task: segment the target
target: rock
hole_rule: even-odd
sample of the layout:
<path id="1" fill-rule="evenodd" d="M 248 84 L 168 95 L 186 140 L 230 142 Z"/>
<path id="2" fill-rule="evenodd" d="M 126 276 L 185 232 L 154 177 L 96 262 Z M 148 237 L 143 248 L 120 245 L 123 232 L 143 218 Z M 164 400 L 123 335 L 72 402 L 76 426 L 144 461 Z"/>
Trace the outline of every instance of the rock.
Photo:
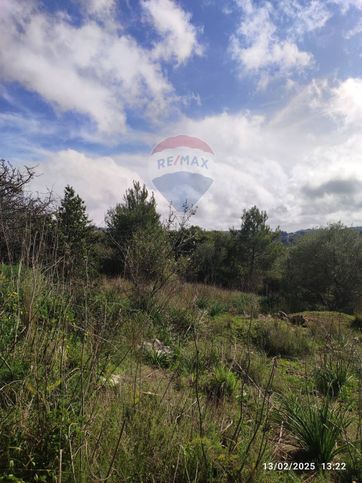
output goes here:
<path id="1" fill-rule="evenodd" d="M 122 379 L 122 375 L 118 374 L 112 374 L 108 377 L 102 377 L 101 379 L 102 383 L 109 387 L 116 387 L 121 385 Z"/>
<path id="2" fill-rule="evenodd" d="M 142 345 L 142 349 L 147 352 L 154 351 L 158 352 L 159 353 L 170 355 L 172 352 L 171 348 L 162 343 L 159 339 L 155 338 L 152 342 L 144 342 Z"/>

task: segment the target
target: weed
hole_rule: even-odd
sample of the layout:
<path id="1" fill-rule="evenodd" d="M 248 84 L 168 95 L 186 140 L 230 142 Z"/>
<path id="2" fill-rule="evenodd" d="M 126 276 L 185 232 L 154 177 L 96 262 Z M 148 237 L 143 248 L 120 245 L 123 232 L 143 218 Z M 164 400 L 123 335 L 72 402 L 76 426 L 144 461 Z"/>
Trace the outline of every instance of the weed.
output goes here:
<path id="1" fill-rule="evenodd" d="M 236 377 L 234 373 L 224 366 L 220 366 L 216 367 L 212 374 L 208 377 L 206 382 L 204 386 L 205 391 L 209 397 L 209 398 L 219 400 L 225 397 L 229 397 L 233 396 L 237 387 L 238 382 Z"/>
<path id="2" fill-rule="evenodd" d="M 294 438 L 295 444 L 301 451 L 304 461 L 309 461 L 319 463 L 326 463 L 332 461 L 332 459 L 346 449 L 343 445 L 337 446 L 343 434 L 351 422 L 346 416 L 347 410 L 337 406 L 333 406 L 328 398 L 320 403 L 308 401 L 303 402 L 294 397 L 282 397 L 280 401 L 280 407 L 277 413 L 277 417 L 280 421 L 284 422 L 285 426 Z"/>
<path id="3" fill-rule="evenodd" d="M 349 378 L 349 363 L 340 358 L 335 360 L 330 356 L 320 367 L 316 369 L 314 376 L 316 387 L 320 393 L 326 396 L 334 398 L 338 396 L 343 386 L 345 385 Z"/>

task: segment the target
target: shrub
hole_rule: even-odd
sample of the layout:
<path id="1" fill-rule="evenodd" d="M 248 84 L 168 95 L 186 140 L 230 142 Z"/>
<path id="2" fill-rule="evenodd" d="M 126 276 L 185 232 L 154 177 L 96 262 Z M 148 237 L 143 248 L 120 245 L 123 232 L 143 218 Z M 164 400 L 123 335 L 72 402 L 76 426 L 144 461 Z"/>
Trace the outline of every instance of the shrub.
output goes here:
<path id="1" fill-rule="evenodd" d="M 237 379 L 234 373 L 227 368 L 222 366 L 218 366 L 209 377 L 205 385 L 205 391 L 210 398 L 219 400 L 225 397 L 231 397 L 234 393 L 236 389 L 237 385 Z"/>
<path id="2" fill-rule="evenodd" d="M 162 316 L 167 319 L 167 321 L 172 328 L 177 332 L 183 334 L 188 332 L 194 327 L 196 318 L 197 316 L 191 311 L 186 309 L 175 307 L 168 307 L 165 314 L 161 313 L 161 317 Z"/>
<path id="3" fill-rule="evenodd" d="M 201 310 L 207 310 L 211 317 L 227 312 L 244 315 L 246 314 L 254 316 L 260 311 L 259 297 L 256 295 L 251 293 L 231 292 L 213 287 L 202 287 L 202 291 L 198 296 L 196 300 L 196 306 Z"/>
<path id="4" fill-rule="evenodd" d="M 270 361 L 265 354 L 261 353 L 254 352 L 249 354 L 250 360 L 245 358 L 240 361 L 239 367 L 236 368 L 242 375 L 248 383 L 252 382 L 259 386 L 263 386 L 267 381 L 270 374 Z"/>
<path id="5" fill-rule="evenodd" d="M 272 322 L 264 322 L 258 325 L 252 337 L 254 344 L 270 356 L 285 356 L 294 357 L 309 353 L 310 351 L 310 345 L 306 336 L 302 328 L 289 326 L 291 325 L 282 321 L 276 321 Z"/>
<path id="6" fill-rule="evenodd" d="M 352 322 L 353 327 L 360 329 L 362 329 L 362 313 L 359 313 L 354 315 L 354 320 Z"/>
<path id="7" fill-rule="evenodd" d="M 228 309 L 227 305 L 223 303 L 218 301 L 214 301 L 210 306 L 208 310 L 210 316 L 213 317 L 219 315 L 228 311 Z"/>
<path id="8" fill-rule="evenodd" d="M 233 297 L 231 301 L 231 305 L 233 310 L 236 314 L 245 315 L 250 315 L 254 317 L 260 312 L 260 298 L 256 294 L 250 293 L 240 293 Z"/>
<path id="9" fill-rule="evenodd" d="M 157 367 L 164 368 L 169 368 L 171 364 L 172 360 L 172 355 L 161 350 L 160 350 L 153 349 L 146 352 L 145 353 L 145 361 L 149 364 Z"/>
<path id="10" fill-rule="evenodd" d="M 332 406 L 330 400 L 326 399 L 321 403 L 312 404 L 311 401 L 301 402 L 295 397 L 283 397 L 277 414 L 277 418 L 282 421 L 295 440 L 295 446 L 299 448 L 305 461 L 320 463 L 326 463 L 332 461 L 334 457 L 344 451 L 344 446 L 336 446 L 342 435 L 349 425 L 351 421 L 346 417 L 346 409 Z"/>
<path id="11" fill-rule="evenodd" d="M 177 363 L 177 369 L 178 373 L 191 374 L 195 372 L 198 366 L 200 372 L 206 371 L 211 372 L 216 366 L 220 365 L 221 353 L 220 347 L 206 342 L 207 343 L 200 342 L 198 347 L 199 351 L 198 358 L 193 345 L 194 344 L 181 347 L 178 354 Z"/>
<path id="12" fill-rule="evenodd" d="M 319 392 L 326 396 L 334 398 L 338 396 L 341 389 L 348 380 L 349 378 L 349 364 L 345 361 L 341 359 L 334 360 L 329 358 L 322 366 L 316 369 L 314 376 L 316 386 Z"/>
<path id="13" fill-rule="evenodd" d="M 16 380 L 23 380 L 26 375 L 28 371 L 29 367 L 28 361 L 22 360 L 12 360 L 8 363 L 4 364 L 5 359 L 0 360 L 0 386 L 2 386 Z"/>
<path id="14" fill-rule="evenodd" d="M 196 302 L 196 306 L 201 310 L 207 310 L 208 304 L 209 303 L 207 298 L 203 296 L 197 298 Z"/>

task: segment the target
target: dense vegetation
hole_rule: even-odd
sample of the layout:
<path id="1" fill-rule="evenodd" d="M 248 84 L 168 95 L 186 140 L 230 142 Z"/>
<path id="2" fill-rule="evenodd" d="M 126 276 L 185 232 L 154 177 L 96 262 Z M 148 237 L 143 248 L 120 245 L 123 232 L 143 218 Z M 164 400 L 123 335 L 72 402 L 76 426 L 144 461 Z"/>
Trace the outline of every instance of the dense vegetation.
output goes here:
<path id="1" fill-rule="evenodd" d="M 361 351 L 362 235 L 338 223 L 309 233 L 287 247 L 280 242 L 279 232 L 268 227 L 267 214 L 254 207 L 241 213 L 241 226 L 228 232 L 209 232 L 192 225 L 192 211 L 180 218 L 171 212 L 167 221 L 162 223 L 152 194 L 135 182 L 118 205 L 109 210 L 104 231 L 90 225 L 84 201 L 68 186 L 60 203 L 28 195 L 27 187 L 35 172 L 30 169 L 19 171 L 2 161 L 0 173 L 0 481 L 127 482 L 354 481 L 362 480 L 362 395 Z M 267 469 L 269 463 L 281 464 L 295 463 L 289 471 Z M 341 468 L 328 469 L 327 463 L 339 464 Z M 310 469 L 298 465 L 310 463 Z"/>

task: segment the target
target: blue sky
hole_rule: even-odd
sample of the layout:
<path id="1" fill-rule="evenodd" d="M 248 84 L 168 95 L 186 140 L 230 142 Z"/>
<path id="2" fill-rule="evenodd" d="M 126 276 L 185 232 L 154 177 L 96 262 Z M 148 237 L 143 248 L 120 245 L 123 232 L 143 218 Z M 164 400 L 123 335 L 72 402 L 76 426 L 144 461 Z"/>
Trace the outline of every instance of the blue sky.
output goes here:
<path id="1" fill-rule="evenodd" d="M 291 230 L 341 220 L 349 225 L 362 224 L 362 189 L 362 0 L 193 0 L 0 0 L 0 156 L 17 164 L 37 164 L 39 175 L 33 188 L 42 192 L 48 188 L 60 195 L 66 183 L 72 184 L 84 198 L 94 221 L 101 225 L 107 208 L 117 203 L 133 179 L 139 179 L 151 186 L 147 164 L 151 148 L 164 137 L 180 134 L 201 137 L 213 147 L 216 155 L 215 182 L 201 201 L 194 221 L 208 228 L 225 228 L 238 224 L 242 210 L 255 204 L 268 211 L 272 225 Z M 156 192 L 161 212 L 167 212 L 167 202 Z"/>

